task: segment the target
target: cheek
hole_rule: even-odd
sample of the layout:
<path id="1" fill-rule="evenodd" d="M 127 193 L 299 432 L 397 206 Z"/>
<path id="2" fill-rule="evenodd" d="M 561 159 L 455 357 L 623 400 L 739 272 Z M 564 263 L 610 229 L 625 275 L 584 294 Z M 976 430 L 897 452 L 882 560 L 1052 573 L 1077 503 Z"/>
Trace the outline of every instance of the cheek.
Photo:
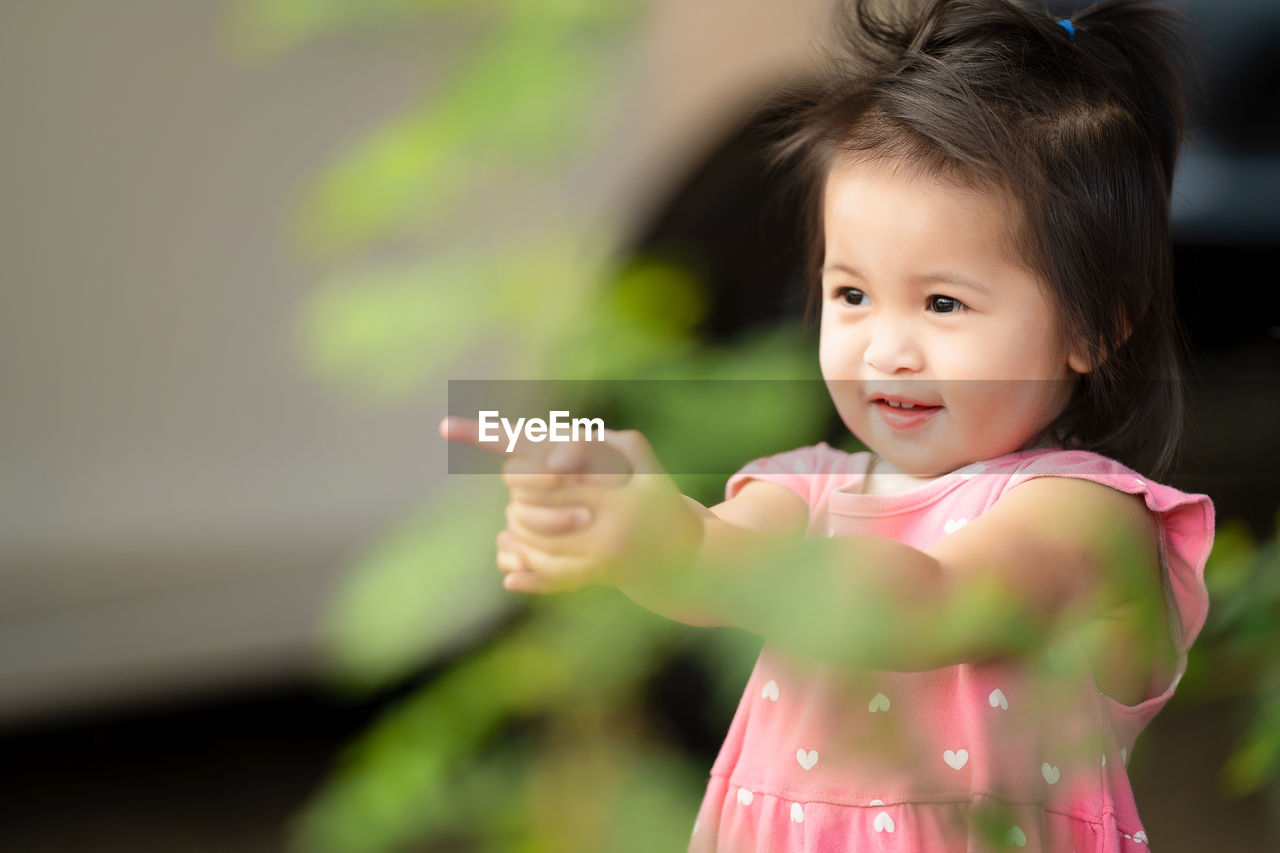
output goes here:
<path id="1" fill-rule="evenodd" d="M 839 374 L 838 366 L 839 360 L 828 338 L 824 336 L 821 341 L 819 347 L 819 361 L 821 372 L 824 378 L 829 379 L 836 378 Z"/>
<path id="2" fill-rule="evenodd" d="M 948 378 L 962 378 L 998 380 L 1049 378 L 1057 374 L 1057 364 L 1050 356 L 1039 331 L 1020 327 L 1004 328 L 987 326 L 979 334 L 945 341 L 934 355 L 934 362 Z"/>
<path id="3" fill-rule="evenodd" d="M 838 318 L 833 318 L 824 311 L 821 324 L 819 347 L 819 362 L 824 377 L 829 379 L 853 377 L 857 375 L 857 368 L 861 358 L 861 351 L 856 328 Z"/>
<path id="4" fill-rule="evenodd" d="M 826 313 L 824 312 L 821 322 L 819 344 L 819 361 L 822 374 L 826 378 L 832 378 L 837 369 L 840 359 L 836 342 L 836 337 L 832 331 L 832 326 Z"/>

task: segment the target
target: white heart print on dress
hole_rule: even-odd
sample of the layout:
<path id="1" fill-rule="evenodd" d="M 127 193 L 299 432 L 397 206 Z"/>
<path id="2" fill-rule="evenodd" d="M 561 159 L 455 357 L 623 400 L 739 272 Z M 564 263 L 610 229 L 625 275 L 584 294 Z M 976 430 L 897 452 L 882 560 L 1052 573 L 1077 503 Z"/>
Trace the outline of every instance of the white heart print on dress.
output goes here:
<path id="1" fill-rule="evenodd" d="M 1015 845 L 1019 847 L 1025 847 L 1027 840 L 1025 833 L 1015 823 L 1006 834 L 1005 839 L 1005 844 L 1011 846 Z"/>
<path id="2" fill-rule="evenodd" d="M 743 805 L 749 805 L 753 802 L 754 796 L 751 790 L 744 788 L 738 788 L 737 798 L 738 802 Z"/>
<path id="3" fill-rule="evenodd" d="M 1143 831 L 1139 831 L 1133 835 L 1133 840 L 1142 843 L 1146 843 L 1148 840 L 1146 833 Z"/>
<path id="4" fill-rule="evenodd" d="M 944 761 L 952 768 L 958 770 L 964 767 L 967 762 L 969 755 L 966 749 L 961 749 L 957 751 L 947 750 L 943 753 Z"/>
<path id="5" fill-rule="evenodd" d="M 1007 700 L 1001 689 L 997 688 L 990 693 L 988 699 L 989 703 L 992 708 L 1000 707 L 1003 710 L 1008 710 L 1008 705 Z"/>
<path id="6" fill-rule="evenodd" d="M 816 750 L 810 750 L 806 752 L 803 748 L 799 748 L 796 755 L 797 760 L 804 769 L 809 770 L 818 762 L 818 754 Z"/>
<path id="7" fill-rule="evenodd" d="M 779 698 L 779 689 L 776 681 L 770 679 L 764 686 L 762 692 L 762 698 L 773 702 L 777 702 Z"/>
<path id="8" fill-rule="evenodd" d="M 1056 784 L 1060 778 L 1060 770 L 1057 766 L 1053 766 L 1046 762 L 1042 763 L 1042 774 L 1048 784 L 1051 785 Z"/>
<path id="9" fill-rule="evenodd" d="M 888 812 L 880 812 L 875 818 L 873 824 L 876 832 L 884 832 L 893 833 L 895 829 L 894 823 Z"/>
<path id="10" fill-rule="evenodd" d="M 887 696 L 882 693 L 877 693 L 870 701 L 868 707 L 869 712 L 888 711 L 890 708 L 890 702 Z"/>
<path id="11" fill-rule="evenodd" d="M 968 520 L 967 518 L 961 518 L 957 519 L 950 519 L 945 522 L 944 527 L 945 532 L 948 536 L 966 525 Z"/>
<path id="12" fill-rule="evenodd" d="M 793 822 L 799 823 L 803 823 L 805 815 L 802 806 L 798 803 L 793 803 L 791 809 L 791 818 Z"/>

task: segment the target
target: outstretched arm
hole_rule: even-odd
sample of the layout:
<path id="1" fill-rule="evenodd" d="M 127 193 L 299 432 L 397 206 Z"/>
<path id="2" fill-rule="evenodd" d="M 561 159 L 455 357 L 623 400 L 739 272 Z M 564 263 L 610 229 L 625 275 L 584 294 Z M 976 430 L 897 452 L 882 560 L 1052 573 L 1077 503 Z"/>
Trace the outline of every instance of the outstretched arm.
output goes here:
<path id="1" fill-rule="evenodd" d="M 1157 531 L 1142 499 L 1084 480 L 1044 477 L 1016 486 L 986 513 L 924 551 L 891 539 L 870 536 L 790 541 L 715 519 L 707 520 L 695 578 L 707 578 L 706 602 L 713 624 L 736 625 L 804 653 L 849 664 L 903 672 L 931 669 L 1027 650 L 1058 629 L 1110 613 L 1147 614 L 1152 625 L 1162 601 Z M 739 512 L 750 512 L 748 502 L 767 501 L 772 494 L 750 482 L 738 495 Z"/>
<path id="2" fill-rule="evenodd" d="M 541 592 L 598 582 L 613 585 L 649 610 L 690 624 L 736 626 L 804 654 L 848 664 L 903 671 L 930 669 L 1026 649 L 1060 624 L 1077 622 L 1133 602 L 1158 602 L 1161 595 L 1154 524 L 1140 499 L 1091 482 L 1050 477 L 1034 479 L 1013 489 L 986 513 L 925 551 L 882 537 L 800 539 L 807 513 L 801 500 L 780 486 L 753 480 L 734 498 L 707 511 L 677 492 L 638 432 L 611 435 L 635 473 L 623 483 L 597 487 L 575 482 L 528 494 L 508 508 L 508 528 L 500 537 L 500 550 L 519 563 L 522 591 Z"/>
<path id="3" fill-rule="evenodd" d="M 846 664 L 898 671 L 919 671 L 1025 651 L 1060 629 L 1107 613 L 1146 614 L 1153 626 L 1162 600 L 1157 532 L 1142 499 L 1089 481 L 1044 476 L 1015 487 L 987 512 L 925 551 L 879 536 L 793 540 L 775 531 L 751 530 L 720 517 L 706 518 L 697 560 L 691 570 L 667 577 L 643 571 L 619 586 L 643 606 L 663 612 L 662 602 L 675 598 L 686 599 L 683 609 L 705 614 L 702 624 L 738 626 L 801 653 Z M 768 515 L 796 498 L 780 486 L 752 481 L 733 500 L 715 509 L 742 517 Z"/>

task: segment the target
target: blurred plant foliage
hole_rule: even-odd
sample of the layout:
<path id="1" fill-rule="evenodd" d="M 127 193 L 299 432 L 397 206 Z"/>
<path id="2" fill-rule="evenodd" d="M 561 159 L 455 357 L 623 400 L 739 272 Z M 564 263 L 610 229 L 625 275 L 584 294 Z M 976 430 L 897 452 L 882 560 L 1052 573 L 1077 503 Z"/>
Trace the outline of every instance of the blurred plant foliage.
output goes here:
<path id="1" fill-rule="evenodd" d="M 1234 522 L 1220 526 L 1205 575 L 1212 602 L 1204 630 L 1189 654 L 1188 668 L 1175 699 L 1180 702 L 1207 702 L 1241 698 L 1250 708 L 1250 717 L 1219 774 L 1220 788 L 1229 796 L 1244 796 L 1280 782 L 1280 517 L 1271 538 L 1259 544 L 1243 523 Z"/>
<path id="2" fill-rule="evenodd" d="M 467 32 L 474 40 L 443 75 L 434 74 L 419 101 L 369 134 L 317 180 L 300 205 L 294 232 L 301 248 L 344 267 L 320 286 L 299 320 L 300 355 L 321 377 L 350 393 L 395 403 L 475 363 L 493 379 L 818 379 L 812 350 L 796 332 L 768 332 L 723 349 L 700 344 L 694 335 L 708 304 L 701 283 L 684 268 L 654 258 L 618 256 L 618 236 L 626 227 L 558 201 L 569 175 L 601 151 L 612 124 L 629 42 L 645 5 L 638 0 L 231 0 L 231 45 L 242 54 L 268 58 L 328 35 L 353 31 L 421 33 Z M 296 824 L 294 846 L 307 851 L 379 851 L 409 848 L 520 851 L 678 850 L 688 838 L 709 767 L 668 745 L 660 711 L 643 712 L 645 689 L 659 666 L 678 651 L 706 664 L 712 697 L 725 715 L 733 708 L 760 644 L 741 632 L 696 630 L 649 614 L 615 592 L 597 589 L 556 597 L 522 598 L 503 591 L 492 559 L 505 495 L 495 478 L 459 477 L 358 560 L 336 600 L 331 623 L 334 678 L 349 691 L 391 686 L 434 660 L 450 659 L 446 670 L 389 711 L 350 746 Z M 646 430 L 661 458 L 697 458 L 704 470 L 724 470 L 775 449 L 819 438 L 831 410 L 819 381 L 781 401 L 768 399 L 769 383 L 748 383 L 733 401 L 680 392 L 616 401 L 628 425 Z M 535 217 L 495 217 L 494 208 L 509 187 L 543 187 Z M 685 476 L 681 488 L 710 503 L 723 487 L 723 477 Z M 371 263 L 369 248 L 411 246 L 399 262 Z M 721 420 L 734 411 L 733 430 L 690 429 Z M 445 453 L 435 434 L 423 437 L 423 452 Z"/>

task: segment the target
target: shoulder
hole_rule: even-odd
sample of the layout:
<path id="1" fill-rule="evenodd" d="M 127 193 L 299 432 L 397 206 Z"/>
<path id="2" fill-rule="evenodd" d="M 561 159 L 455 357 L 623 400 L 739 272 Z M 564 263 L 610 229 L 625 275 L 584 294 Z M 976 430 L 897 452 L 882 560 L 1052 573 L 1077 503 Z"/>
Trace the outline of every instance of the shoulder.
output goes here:
<path id="1" fill-rule="evenodd" d="M 1011 460 L 1007 478 L 1001 488 L 1000 503 L 1006 506 L 1015 505 L 1042 516 L 1045 522 L 1057 517 L 1060 525 L 1073 526 L 1091 519 L 1105 527 L 1122 526 L 1153 532 L 1143 495 L 1150 491 L 1151 482 L 1123 464 L 1102 455 L 1086 451 L 1055 449 L 1029 452 Z"/>
<path id="2" fill-rule="evenodd" d="M 1084 450 L 1054 450 L 1031 453 L 1016 466 L 1004 485 L 1001 493 L 1030 495 L 1023 491 L 1039 481 L 1045 481 L 1036 491 L 1045 491 L 1046 485 L 1065 496 L 1067 480 L 1090 482 L 1095 488 L 1089 493 L 1076 489 L 1084 498 L 1075 502 L 1080 510 L 1105 519 L 1108 512 L 1116 512 L 1118 529 L 1133 531 L 1140 528 L 1136 515 L 1145 515 L 1158 545 L 1160 567 L 1176 617 L 1174 626 L 1179 652 L 1186 652 L 1206 622 L 1209 600 L 1203 573 L 1213 544 L 1216 514 L 1211 499 L 1205 494 L 1186 492 L 1152 479 L 1115 460 Z M 1117 494 L 1128 500 L 1116 500 Z"/>
<path id="3" fill-rule="evenodd" d="M 753 480 L 735 492 L 732 497 L 710 509 L 713 514 L 721 520 L 738 526 L 785 536 L 801 536 L 807 528 L 809 517 L 809 507 L 795 492 L 783 486 L 763 480 Z"/>
<path id="4" fill-rule="evenodd" d="M 983 553 L 1003 552 L 1024 566 L 1053 566 L 1080 581 L 1095 583 L 1119 570 L 1131 583 L 1121 584 L 1132 593 L 1146 594 L 1158 577 L 1161 547 L 1160 516 L 1146 504 L 1155 484 L 1115 460 L 1088 451 L 1040 449 L 1009 454 L 982 464 L 983 472 L 989 475 L 990 501 L 979 522 L 966 528 L 965 535 L 942 549 L 945 553 L 958 546 L 979 562 Z"/>
<path id="5" fill-rule="evenodd" d="M 754 460 L 745 465 L 729 479 L 726 485 L 726 498 L 731 500 L 748 481 L 762 480 L 784 487 L 799 495 L 808 505 L 812 496 L 816 478 L 833 477 L 841 478 L 852 477 L 861 464 L 865 468 L 866 452 L 852 453 L 837 449 L 822 442 L 815 445 L 798 448 Z"/>
<path id="6" fill-rule="evenodd" d="M 725 491 L 726 500 L 712 509 L 721 519 L 742 526 L 790 534 L 803 532 L 808 522 L 810 509 L 826 485 L 852 477 L 860 465 L 865 466 L 866 453 L 851 453 L 833 448 L 823 442 L 756 459 L 745 465 L 728 480 Z"/>
<path id="7" fill-rule="evenodd" d="M 1029 452 L 1017 460 L 1002 487 L 1000 497 L 991 511 L 1029 531 L 1037 529 L 1045 540 L 1061 540 L 1065 548 L 1074 540 L 1082 553 L 1088 552 L 1104 563 L 1123 562 L 1133 570 L 1127 574 L 1144 586 L 1150 578 L 1158 578 L 1162 531 L 1160 513 L 1148 504 L 1148 499 L 1160 486 L 1119 462 L 1100 454 L 1079 450 L 1052 449 Z"/>
<path id="8" fill-rule="evenodd" d="M 1214 525 L 1213 504 L 1207 495 L 1185 492 L 1157 481 L 1109 457 L 1083 450 L 1040 450 L 1022 454 L 1011 467 L 1001 490 L 1001 496 L 1034 481 L 1044 479 L 1093 483 L 1097 487 L 1090 492 L 1077 486 L 1072 489 L 1079 494 L 1090 493 L 1116 507 L 1122 503 L 1116 500 L 1115 493 L 1133 497 L 1127 505 L 1145 505 L 1146 510 L 1155 520 L 1161 532 L 1178 540 L 1171 543 L 1180 551 L 1203 552 L 1202 556 L 1207 557 L 1206 544 L 1211 542 Z"/>

